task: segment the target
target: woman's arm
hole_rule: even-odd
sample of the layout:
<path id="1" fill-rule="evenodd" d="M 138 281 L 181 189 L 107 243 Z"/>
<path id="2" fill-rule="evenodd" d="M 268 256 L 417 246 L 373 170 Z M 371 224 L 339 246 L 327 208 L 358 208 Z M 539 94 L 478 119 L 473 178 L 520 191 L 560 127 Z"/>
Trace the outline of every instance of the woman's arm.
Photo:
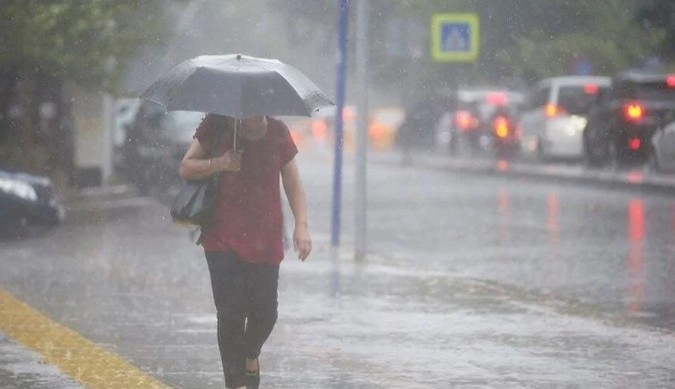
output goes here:
<path id="1" fill-rule="evenodd" d="M 295 220 L 295 225 L 293 237 L 294 250 L 298 252 L 298 258 L 303 261 L 309 256 L 312 248 L 312 244 L 308 228 L 306 202 L 306 197 L 295 160 L 294 158 L 282 168 L 281 173 L 283 186 L 292 212 Z"/>
<path id="2" fill-rule="evenodd" d="M 180 177 L 186 180 L 196 180 L 208 177 L 210 175 L 223 171 L 237 171 L 240 169 L 241 157 L 241 151 L 229 151 L 218 157 L 208 158 L 206 152 L 197 139 L 194 139 L 192 143 L 183 158 L 180 165 L 179 172 Z"/>

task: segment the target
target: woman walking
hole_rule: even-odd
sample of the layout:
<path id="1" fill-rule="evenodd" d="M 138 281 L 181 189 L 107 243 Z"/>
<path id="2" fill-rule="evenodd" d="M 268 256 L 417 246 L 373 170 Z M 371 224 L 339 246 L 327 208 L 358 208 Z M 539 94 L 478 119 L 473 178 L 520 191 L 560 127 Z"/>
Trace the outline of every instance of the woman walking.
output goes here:
<path id="1" fill-rule="evenodd" d="M 180 174 L 183 179 L 192 180 L 204 178 L 214 174 L 220 174 L 216 221 L 200 238 L 210 272 L 214 300 L 217 311 L 217 336 L 227 388 L 252 389 L 259 387 L 260 373 L 259 355 L 277 320 L 277 294 L 279 267 L 284 255 L 282 242 L 283 228 L 280 178 L 294 218 L 293 247 L 303 262 L 311 252 L 311 241 L 307 222 L 306 197 L 295 160 L 297 149 L 285 124 L 271 117 L 261 116 L 239 120 L 235 136 L 234 119 L 209 113 L 198 127 L 192 143 L 181 162 Z M 213 145 L 217 131 L 220 145 Z M 217 153 L 209 153 L 216 148 Z"/>

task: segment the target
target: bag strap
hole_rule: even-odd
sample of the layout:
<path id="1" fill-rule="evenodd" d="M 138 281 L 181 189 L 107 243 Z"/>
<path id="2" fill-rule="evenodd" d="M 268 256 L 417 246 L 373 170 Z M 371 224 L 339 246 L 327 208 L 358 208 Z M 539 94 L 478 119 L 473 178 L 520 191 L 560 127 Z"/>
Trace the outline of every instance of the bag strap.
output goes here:
<path id="1" fill-rule="evenodd" d="M 220 128 L 216 127 L 215 129 L 214 140 L 211 145 L 210 150 L 210 157 L 216 157 L 218 150 L 218 146 L 221 140 L 222 136 L 224 132 L 224 128 Z M 207 232 L 208 228 L 204 228 L 200 227 L 199 236 L 195 243 L 198 247 L 202 242 L 205 237 L 205 233 Z M 220 173 L 212 175 L 216 189 L 220 178 Z"/>

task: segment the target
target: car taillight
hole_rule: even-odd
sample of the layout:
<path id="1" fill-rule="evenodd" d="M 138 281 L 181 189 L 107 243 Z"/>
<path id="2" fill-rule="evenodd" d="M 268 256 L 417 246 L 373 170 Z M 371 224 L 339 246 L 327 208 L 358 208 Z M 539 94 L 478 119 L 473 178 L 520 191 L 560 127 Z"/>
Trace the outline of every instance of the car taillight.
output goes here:
<path id="1" fill-rule="evenodd" d="M 597 94 L 598 90 L 598 88 L 597 84 L 585 84 L 584 87 L 584 92 L 589 95 L 593 95 Z"/>
<path id="2" fill-rule="evenodd" d="M 493 122 L 493 126 L 495 133 L 496 134 L 498 138 L 505 138 L 509 136 L 510 129 L 509 127 L 509 123 L 508 119 L 502 116 L 498 116 Z"/>
<path id="3" fill-rule="evenodd" d="M 645 108 L 641 103 L 637 102 L 631 102 L 624 104 L 623 109 L 625 118 L 630 121 L 636 122 L 642 120 L 645 114 Z"/>
<path id="4" fill-rule="evenodd" d="M 668 75 L 666 79 L 667 86 L 670 88 L 675 88 L 675 75 Z"/>
<path id="5" fill-rule="evenodd" d="M 468 111 L 457 111 L 455 117 L 455 124 L 459 129 L 464 130 L 469 130 L 477 127 L 478 123 L 477 119 Z"/>
<path id="6" fill-rule="evenodd" d="M 561 107 L 555 104 L 547 104 L 545 107 L 545 113 L 548 118 L 552 118 L 564 113 L 565 113 L 564 109 Z"/>
<path id="7" fill-rule="evenodd" d="M 492 105 L 501 106 L 505 105 L 507 101 L 507 97 L 504 93 L 498 92 L 490 92 L 485 96 L 485 100 L 488 104 Z"/>
<path id="8" fill-rule="evenodd" d="M 641 140 L 638 138 L 630 138 L 628 141 L 628 145 L 629 149 L 634 150 L 639 150 L 641 146 Z"/>

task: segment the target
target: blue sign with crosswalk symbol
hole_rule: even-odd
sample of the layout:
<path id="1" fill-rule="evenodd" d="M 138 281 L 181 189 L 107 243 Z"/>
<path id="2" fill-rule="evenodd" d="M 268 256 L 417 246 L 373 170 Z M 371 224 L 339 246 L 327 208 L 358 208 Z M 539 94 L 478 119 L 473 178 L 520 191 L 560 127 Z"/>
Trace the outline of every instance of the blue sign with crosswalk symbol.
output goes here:
<path id="1" fill-rule="evenodd" d="M 470 36 L 471 32 L 468 24 L 460 23 L 444 23 L 441 28 L 441 40 L 442 50 L 445 52 L 467 52 L 471 49 Z"/>
<path id="2" fill-rule="evenodd" d="M 432 57 L 435 61 L 444 62 L 473 62 L 478 58 L 479 48 L 479 20 L 477 14 L 437 14 L 433 16 L 431 26 L 431 49 Z"/>

